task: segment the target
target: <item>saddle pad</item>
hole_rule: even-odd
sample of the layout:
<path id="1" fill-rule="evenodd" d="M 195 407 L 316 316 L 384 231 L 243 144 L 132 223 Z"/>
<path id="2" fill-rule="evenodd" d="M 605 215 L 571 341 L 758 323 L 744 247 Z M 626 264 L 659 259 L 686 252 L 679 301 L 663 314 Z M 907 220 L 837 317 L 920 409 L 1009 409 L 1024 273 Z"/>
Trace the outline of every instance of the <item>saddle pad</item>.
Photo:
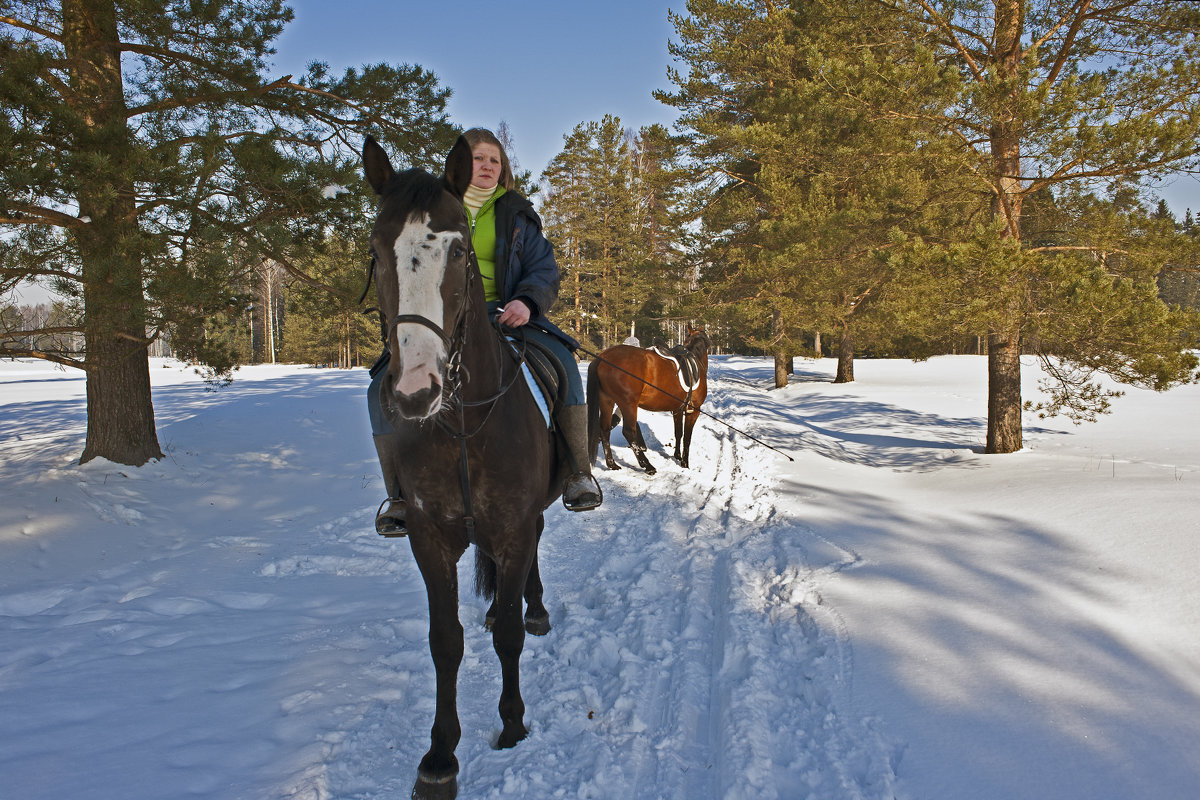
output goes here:
<path id="1" fill-rule="evenodd" d="M 541 389 L 527 364 L 522 361 L 521 366 L 522 374 L 537 404 L 538 408 L 542 415 L 547 428 L 551 428 L 551 419 L 549 407 L 546 399 Z M 512 337 L 508 337 L 509 342 L 516 342 Z"/>
<path id="2" fill-rule="evenodd" d="M 677 369 L 677 377 L 682 387 L 689 392 L 693 391 L 699 386 L 700 378 L 698 365 L 692 355 L 679 345 L 669 351 L 657 344 L 648 349 L 660 356 L 675 362 Z"/>

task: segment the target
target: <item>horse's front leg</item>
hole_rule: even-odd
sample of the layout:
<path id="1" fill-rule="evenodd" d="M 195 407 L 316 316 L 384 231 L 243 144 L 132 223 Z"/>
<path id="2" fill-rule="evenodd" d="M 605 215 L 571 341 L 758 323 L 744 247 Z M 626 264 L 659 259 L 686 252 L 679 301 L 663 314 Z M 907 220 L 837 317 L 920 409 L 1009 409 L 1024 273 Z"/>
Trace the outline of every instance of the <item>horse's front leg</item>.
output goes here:
<path id="1" fill-rule="evenodd" d="M 457 561 L 462 552 L 453 553 L 440 546 L 430 544 L 429 537 L 414 533 L 410 537 L 413 553 L 425 581 L 430 615 L 429 644 L 436 675 L 436 704 L 430 749 L 421 760 L 413 797 L 442 800 L 456 796 L 456 781 L 459 765 L 454 752 L 462 734 L 456 707 L 457 678 L 464 651 L 463 629 L 458 614 Z"/>
<path id="2" fill-rule="evenodd" d="M 496 615 L 493 631 L 493 645 L 501 663 L 502 685 L 499 709 L 503 727 L 496 746 L 502 749 L 513 747 L 527 736 L 528 732 L 523 722 L 525 707 L 520 691 L 519 662 L 524 643 L 526 631 L 522 615 L 522 595 L 525 590 L 533 556 L 532 552 L 514 555 L 497 564 Z"/>

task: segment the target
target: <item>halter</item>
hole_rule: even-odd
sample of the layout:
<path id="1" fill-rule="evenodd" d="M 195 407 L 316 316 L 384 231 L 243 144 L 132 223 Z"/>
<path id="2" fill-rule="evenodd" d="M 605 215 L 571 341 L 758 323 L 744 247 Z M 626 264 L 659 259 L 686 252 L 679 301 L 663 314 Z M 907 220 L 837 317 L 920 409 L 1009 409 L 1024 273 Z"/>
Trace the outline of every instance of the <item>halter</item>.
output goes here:
<path id="1" fill-rule="evenodd" d="M 433 332 L 443 344 L 447 352 L 446 379 L 451 388 L 448 399 L 463 402 L 459 395 L 462 385 L 462 352 L 465 342 L 465 327 L 467 316 L 472 309 L 471 293 L 478 264 L 474 250 L 468 237 L 468 256 L 466 262 L 466 286 L 464 303 L 459 308 L 452 332 L 448 335 L 442 326 L 420 314 L 398 314 L 392 318 L 386 329 L 382 329 L 382 310 L 377 308 L 367 310 L 380 313 L 382 338 L 385 349 L 389 346 L 391 335 L 399 324 L 418 324 Z M 376 259 L 372 251 L 366 286 L 360 301 L 365 297 L 370 288 L 375 273 Z"/>

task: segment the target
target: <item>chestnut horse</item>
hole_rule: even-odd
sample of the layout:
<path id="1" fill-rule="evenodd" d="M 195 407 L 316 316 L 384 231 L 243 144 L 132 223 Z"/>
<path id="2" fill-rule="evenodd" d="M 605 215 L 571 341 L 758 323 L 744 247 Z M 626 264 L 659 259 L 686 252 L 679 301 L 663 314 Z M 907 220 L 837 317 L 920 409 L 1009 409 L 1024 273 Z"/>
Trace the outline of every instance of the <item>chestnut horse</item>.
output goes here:
<path id="1" fill-rule="evenodd" d="M 498 710 L 503 724 L 496 746 L 510 748 L 527 736 L 518 668 L 526 632 L 541 635 L 550 631 L 536 559 L 544 511 L 559 496 L 564 477 L 557 466 L 556 442 L 524 380 L 514 351 L 490 323 L 462 199 L 472 177 L 472 150 L 461 136 L 449 154 L 441 179 L 415 168 L 396 174 L 381 146 L 368 136 L 363 149 L 364 172 L 381 201 L 370 240 L 380 309 L 387 326 L 390 360 L 380 391 L 381 409 L 396 432 L 380 460 L 407 502 L 408 541 L 426 586 L 429 610 L 429 644 L 436 674 L 436 702 L 430 748 L 419 763 L 414 798 L 450 798 L 456 795 L 459 766 L 454 753 L 461 734 L 456 703 L 457 674 L 464 654 L 464 633 L 459 617 L 457 562 L 470 544 L 476 545 L 476 589 L 494 601 L 488 615 L 503 677 Z"/>
<path id="2" fill-rule="evenodd" d="M 674 458 L 683 468 L 688 468 L 691 436 L 707 393 L 708 350 L 712 346 L 703 328 L 689 328 L 683 346 L 694 358 L 699 369 L 698 383 L 690 389 L 681 382 L 677 363 L 651 350 L 628 345 L 617 345 L 604 350 L 593 360 L 588 369 L 587 395 L 589 410 L 589 453 L 595 458 L 597 443 L 602 443 L 607 469 L 619 469 L 612 455 L 609 434 L 614 426 L 613 415 L 614 404 L 619 410 L 623 433 L 641 467 L 651 476 L 657 472 L 645 455 L 646 445 L 637 422 L 638 407 L 651 411 L 671 411 L 674 419 L 675 445 Z"/>

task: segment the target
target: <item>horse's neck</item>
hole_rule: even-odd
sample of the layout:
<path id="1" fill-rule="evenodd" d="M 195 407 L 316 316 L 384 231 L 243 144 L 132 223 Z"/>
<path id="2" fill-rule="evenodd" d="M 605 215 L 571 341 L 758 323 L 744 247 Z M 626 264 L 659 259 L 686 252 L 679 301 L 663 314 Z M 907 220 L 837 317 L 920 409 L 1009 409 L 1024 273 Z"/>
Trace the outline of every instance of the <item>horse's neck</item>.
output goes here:
<path id="1" fill-rule="evenodd" d="M 474 401 L 493 396 L 497 391 L 503 378 L 502 371 L 503 356 L 497 334 L 492 326 L 481 302 L 469 315 L 465 325 L 462 364 L 467 376 L 463 391 L 463 400 Z"/>

